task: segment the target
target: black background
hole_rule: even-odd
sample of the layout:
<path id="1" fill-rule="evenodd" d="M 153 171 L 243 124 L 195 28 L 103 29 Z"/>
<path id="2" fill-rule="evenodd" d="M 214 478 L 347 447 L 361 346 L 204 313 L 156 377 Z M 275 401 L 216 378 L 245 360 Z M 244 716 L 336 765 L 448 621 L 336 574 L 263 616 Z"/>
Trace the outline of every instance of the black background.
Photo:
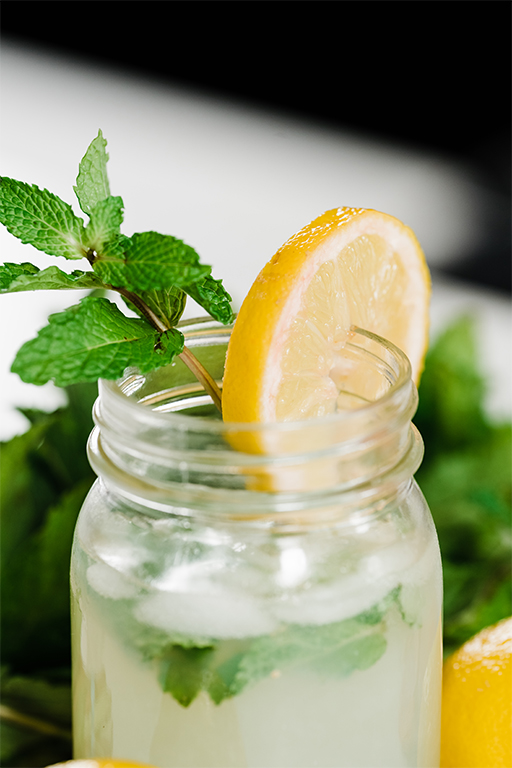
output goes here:
<path id="1" fill-rule="evenodd" d="M 511 110 L 510 3 L 490 0 L 425 2 L 368 2 L 353 0 L 186 1 L 30 2 L 3 0 L 1 21 L 3 37 L 20 43 L 34 44 L 176 83 L 191 85 L 321 122 L 431 150 L 468 164 L 478 182 L 495 196 L 495 204 L 487 222 L 488 237 L 484 247 L 450 269 L 453 275 L 511 292 L 510 177 L 510 114 Z"/>

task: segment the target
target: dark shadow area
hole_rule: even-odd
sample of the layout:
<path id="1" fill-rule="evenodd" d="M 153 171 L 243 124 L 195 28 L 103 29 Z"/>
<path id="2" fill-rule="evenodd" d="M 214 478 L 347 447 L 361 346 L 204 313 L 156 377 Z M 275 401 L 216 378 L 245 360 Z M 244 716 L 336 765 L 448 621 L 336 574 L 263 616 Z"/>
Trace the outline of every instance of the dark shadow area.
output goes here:
<path id="1" fill-rule="evenodd" d="M 419 149 L 429 150 L 465 164 L 493 202 L 488 215 L 488 241 L 451 269 L 449 274 L 504 291 L 511 291 L 510 178 L 510 4 L 502 3 L 283 2 L 48 2 L 7 2 L 2 3 L 2 35 L 7 39 L 62 52 L 167 82 L 193 87 L 291 114 Z"/>

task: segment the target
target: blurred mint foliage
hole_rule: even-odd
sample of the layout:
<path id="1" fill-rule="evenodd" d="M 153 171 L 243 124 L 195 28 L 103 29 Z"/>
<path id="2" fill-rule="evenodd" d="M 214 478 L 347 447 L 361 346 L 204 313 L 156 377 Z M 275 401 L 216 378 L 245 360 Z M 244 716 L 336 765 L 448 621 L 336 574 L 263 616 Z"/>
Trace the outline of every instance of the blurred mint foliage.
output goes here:
<path id="1" fill-rule="evenodd" d="M 510 423 L 494 424 L 484 412 L 485 376 L 479 369 L 474 323 L 470 317 L 462 317 L 443 333 L 428 353 L 419 393 L 419 408 L 414 420 L 425 441 L 425 457 L 416 477 L 429 503 L 438 532 L 443 562 L 444 584 L 444 654 L 450 653 L 482 628 L 512 614 L 512 581 L 511 576 L 512 554 L 512 431 Z"/>
<path id="2" fill-rule="evenodd" d="M 0 445 L 0 535 L 2 612 L 1 621 L 2 652 L 0 730 L 0 762 L 1 766 L 35 768 L 71 758 L 70 632 L 68 575 L 72 534 L 78 512 L 94 477 L 85 456 L 85 445 L 92 426 L 91 409 L 97 390 L 93 384 L 78 384 L 67 388 L 68 405 L 50 414 L 24 409 L 31 426 L 26 433 Z M 415 421 L 425 440 L 425 459 L 416 476 L 431 508 L 437 526 L 443 559 L 445 597 L 444 620 L 445 651 L 450 652 L 482 628 L 512 614 L 511 593 L 511 499 L 512 493 L 511 424 L 493 424 L 484 413 L 485 376 L 479 369 L 474 327 L 470 318 L 462 318 L 449 327 L 429 351 L 420 388 L 420 404 Z"/>
<path id="3" fill-rule="evenodd" d="M 2 667 L 0 681 L 1 704 L 0 717 L 0 765 L 5 766 L 45 766 L 71 757 L 71 735 L 69 564 L 73 532 L 78 512 L 95 477 L 86 459 L 85 445 L 93 425 L 91 411 L 97 392 L 97 384 L 79 384 L 66 388 L 68 405 L 52 413 L 28 409 L 21 410 L 30 422 L 29 431 L 0 444 L 0 570 Z"/>

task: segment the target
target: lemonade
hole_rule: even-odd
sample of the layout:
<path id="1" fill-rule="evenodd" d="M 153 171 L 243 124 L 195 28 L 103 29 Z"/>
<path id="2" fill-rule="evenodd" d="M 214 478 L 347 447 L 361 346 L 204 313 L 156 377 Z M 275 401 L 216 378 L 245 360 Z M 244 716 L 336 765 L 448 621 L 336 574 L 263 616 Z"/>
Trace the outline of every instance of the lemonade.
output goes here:
<path id="1" fill-rule="evenodd" d="M 145 661 L 117 630 L 140 613 L 145 600 L 103 598 L 91 589 L 73 597 L 75 652 L 75 751 L 80 756 L 129 754 L 132 758 L 166 768 L 189 766 L 249 767 L 326 766 L 435 766 L 438 761 L 439 746 L 437 737 L 439 714 L 439 667 L 441 656 L 439 563 L 437 549 L 430 543 L 403 576 L 401 588 L 417 609 L 414 618 L 404 619 L 400 599 L 391 599 L 376 625 L 364 625 L 355 633 L 356 642 L 375 641 L 371 656 L 359 665 L 351 658 L 344 667 L 343 655 L 332 651 L 333 640 L 344 623 L 348 628 L 353 616 L 337 624 L 299 625 L 309 639 L 318 636 L 318 644 L 299 658 L 265 673 L 259 681 L 217 705 L 204 690 L 186 709 L 161 688 L 156 662 Z M 216 653 L 226 658 L 262 639 L 244 638 L 241 625 L 235 639 L 220 639 Z M 287 626 L 272 614 L 259 618 L 263 624 L 276 626 L 274 634 L 287 632 Z M 93 563 L 83 553 L 81 565 L 83 569 L 101 569 L 106 584 L 108 565 Z M 208 634 L 208 617 L 202 629 L 198 615 L 198 628 Z M 258 631 L 254 624 L 247 631 Z"/>
<path id="2" fill-rule="evenodd" d="M 99 756 L 126 757 L 166 768 L 205 767 L 369 766 L 435 766 L 439 763 L 441 570 L 437 539 L 425 501 L 411 477 L 422 456 L 421 440 L 409 423 L 417 397 L 404 356 L 383 341 L 361 331 L 345 350 L 366 399 L 355 390 L 345 399 L 358 405 L 327 419 L 259 427 L 227 424 L 213 418 L 207 399 L 180 364 L 149 376 L 129 375 L 119 385 L 102 382 L 95 417 L 98 428 L 91 438 L 90 459 L 101 480 L 93 487 L 79 519 L 72 556 L 75 757 Z M 219 380 L 229 332 L 210 321 L 183 328 L 188 344 Z M 267 447 L 274 455 L 243 452 L 254 444 Z"/>

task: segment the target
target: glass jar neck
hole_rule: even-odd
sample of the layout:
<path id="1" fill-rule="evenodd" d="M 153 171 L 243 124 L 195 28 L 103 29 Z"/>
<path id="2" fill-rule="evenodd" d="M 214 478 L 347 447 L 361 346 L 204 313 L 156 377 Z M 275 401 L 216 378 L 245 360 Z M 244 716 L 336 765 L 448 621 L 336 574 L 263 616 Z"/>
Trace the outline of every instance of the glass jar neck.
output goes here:
<path id="1" fill-rule="evenodd" d="M 209 514 L 241 520 L 270 519 L 285 516 L 304 516 L 313 511 L 317 517 L 348 519 L 354 515 L 371 514 L 388 506 L 408 485 L 424 454 L 421 438 L 411 422 L 418 401 L 407 358 L 391 344 L 365 331 L 353 328 L 343 349 L 347 367 L 345 400 L 348 409 L 319 419 L 273 424 L 229 424 L 215 417 L 210 399 L 180 361 L 145 376 L 131 370 L 118 382 L 101 381 L 94 410 L 95 428 L 88 443 L 91 466 L 111 490 L 141 507 L 173 514 Z M 230 329 L 209 320 L 195 320 L 181 325 L 187 345 L 220 383 Z"/>

